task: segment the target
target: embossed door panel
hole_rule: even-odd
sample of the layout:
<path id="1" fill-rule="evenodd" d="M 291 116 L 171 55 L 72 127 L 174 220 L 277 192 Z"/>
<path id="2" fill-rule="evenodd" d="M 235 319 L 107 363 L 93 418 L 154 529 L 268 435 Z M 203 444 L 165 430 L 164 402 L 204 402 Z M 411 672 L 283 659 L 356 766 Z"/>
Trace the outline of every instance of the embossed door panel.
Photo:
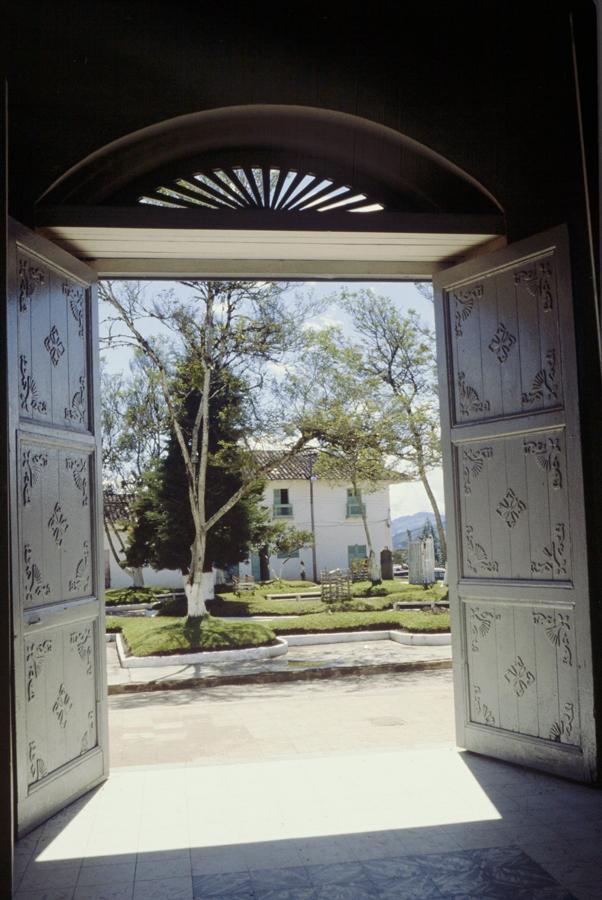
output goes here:
<path id="1" fill-rule="evenodd" d="M 576 364 L 567 229 L 559 228 L 440 273 L 435 280 L 448 542 L 457 739 L 462 747 L 587 781 L 594 779 L 596 764 L 589 608 Z"/>
<path id="2" fill-rule="evenodd" d="M 100 500 L 97 343 L 95 277 L 91 269 L 14 222 L 9 250 L 9 340 L 11 544 L 15 654 L 15 685 L 18 830 L 22 834 L 107 777 L 106 677 L 99 518 Z"/>

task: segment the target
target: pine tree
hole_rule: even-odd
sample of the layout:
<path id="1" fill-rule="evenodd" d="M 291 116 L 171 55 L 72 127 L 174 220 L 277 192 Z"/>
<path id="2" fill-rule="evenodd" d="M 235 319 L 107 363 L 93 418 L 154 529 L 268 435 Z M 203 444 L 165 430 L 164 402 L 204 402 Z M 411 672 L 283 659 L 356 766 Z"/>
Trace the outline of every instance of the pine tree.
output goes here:
<path id="1" fill-rule="evenodd" d="M 134 522 L 127 557 L 129 565 L 150 565 L 155 568 L 179 569 L 185 576 L 188 572 L 191 558 L 190 549 L 194 539 L 194 523 L 188 499 L 188 486 L 185 467 L 179 443 L 172 431 L 165 454 L 144 476 L 142 488 L 134 505 Z M 207 471 L 206 516 L 211 516 L 242 485 L 241 460 L 238 442 L 245 429 L 242 407 L 241 385 L 225 370 L 217 378 L 220 387 L 214 391 L 209 410 L 210 425 L 209 460 Z M 258 482 L 257 486 L 226 513 L 208 534 L 204 570 L 211 571 L 212 566 L 224 568 L 247 558 L 249 545 L 254 541 L 264 515 L 257 505 L 262 495 L 262 484 Z M 190 443 L 194 417 L 199 404 L 199 390 L 184 391 L 187 375 L 182 374 L 180 390 L 185 396 L 179 421 L 186 439 Z M 184 364 L 181 372 L 188 372 Z"/>

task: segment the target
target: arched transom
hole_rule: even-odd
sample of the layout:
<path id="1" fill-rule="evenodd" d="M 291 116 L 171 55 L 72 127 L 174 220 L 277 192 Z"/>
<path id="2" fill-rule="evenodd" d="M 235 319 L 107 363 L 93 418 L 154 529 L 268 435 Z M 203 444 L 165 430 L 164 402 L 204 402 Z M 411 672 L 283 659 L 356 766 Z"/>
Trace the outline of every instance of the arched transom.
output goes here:
<path id="1" fill-rule="evenodd" d="M 195 173 L 186 177 L 178 177 L 138 197 L 138 203 L 163 207 L 179 208 L 200 207 L 217 210 L 265 209 L 302 212 L 308 210 L 316 212 L 328 212 L 332 210 L 367 213 L 382 211 L 385 207 L 349 185 L 338 183 L 333 179 L 285 167 L 245 166 L 232 166 Z"/>

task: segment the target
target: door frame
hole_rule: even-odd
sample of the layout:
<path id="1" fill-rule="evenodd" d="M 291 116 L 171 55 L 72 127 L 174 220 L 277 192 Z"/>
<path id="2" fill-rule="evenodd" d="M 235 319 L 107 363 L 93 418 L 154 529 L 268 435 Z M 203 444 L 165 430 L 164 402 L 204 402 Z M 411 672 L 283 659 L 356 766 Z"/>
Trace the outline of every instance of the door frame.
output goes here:
<path id="1" fill-rule="evenodd" d="M 260 254 L 252 261 L 232 256 L 202 264 L 197 261 L 146 259 L 129 262 L 123 260 L 118 270 L 115 266 L 115 260 L 107 260 L 108 266 L 100 260 L 85 261 L 96 270 L 99 280 L 105 278 L 155 280 L 177 280 L 183 277 L 226 279 L 243 275 L 253 278 L 260 278 L 300 280 L 324 280 L 401 281 L 432 280 L 434 272 L 471 259 L 476 259 L 506 244 L 505 235 L 499 236 L 452 259 L 446 259 L 441 266 L 418 267 L 414 266 L 404 272 L 392 270 L 390 263 L 371 260 L 370 265 L 350 266 L 356 270 L 352 275 L 344 275 L 347 265 L 335 260 L 312 260 L 293 271 L 282 266 L 282 261 L 262 258 Z M 50 227 L 42 226 L 39 230 L 47 240 L 54 242 Z M 16 767 L 11 759 L 11 789 L 16 773 Z M 370 253 L 363 254 L 358 246 L 358 259 L 369 259 Z M 270 237 L 269 229 L 262 229 L 267 241 Z M 11 715 L 11 725 L 14 729 L 14 710 Z M 12 647 L 12 624 L 9 629 Z M 10 657 L 4 656 L 5 659 L 10 667 Z M 11 666 L 11 686 L 14 671 Z M 370 235 L 369 245 L 373 240 L 374 235 Z M 14 806 L 14 796 L 9 802 Z"/>

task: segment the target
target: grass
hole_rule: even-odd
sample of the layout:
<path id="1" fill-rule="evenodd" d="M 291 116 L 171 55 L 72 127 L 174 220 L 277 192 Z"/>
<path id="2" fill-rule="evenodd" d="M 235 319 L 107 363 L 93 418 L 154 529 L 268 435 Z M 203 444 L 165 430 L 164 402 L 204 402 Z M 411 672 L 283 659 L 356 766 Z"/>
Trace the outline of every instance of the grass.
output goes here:
<path id="1" fill-rule="evenodd" d="M 450 628 L 450 618 L 447 612 L 434 614 L 423 610 L 392 611 L 324 613 L 285 620 L 274 619 L 266 622 L 232 623 L 211 617 L 204 619 L 201 623 L 183 618 L 107 617 L 107 631 L 121 631 L 134 656 L 164 655 L 201 650 L 238 649 L 272 644 L 277 635 L 348 631 L 395 630 L 436 633 L 448 632 Z"/>
<path id="2" fill-rule="evenodd" d="M 106 606 L 136 604 L 153 602 L 157 595 L 169 593 L 172 589 L 152 586 L 137 587 L 132 586 L 124 588 L 117 588 L 109 589 L 105 591 Z"/>
<path id="3" fill-rule="evenodd" d="M 272 645 L 276 639 L 274 631 L 262 623 L 229 622 L 211 617 L 200 620 L 189 620 L 185 618 L 119 617 L 107 617 L 107 631 L 121 631 L 132 654 L 137 656 L 166 655 L 198 651 L 215 651 Z"/>
<path id="4" fill-rule="evenodd" d="M 450 628 L 450 613 L 444 612 L 434 614 L 429 611 L 419 610 L 408 610 L 406 611 L 348 612 L 325 613 L 314 615 L 308 615 L 282 621 L 276 619 L 263 622 L 278 635 L 328 632 L 396 629 L 404 631 L 437 633 L 448 632 Z"/>
<path id="5" fill-rule="evenodd" d="M 369 582 L 360 582 L 353 586 L 355 590 L 353 599 L 343 604 L 338 604 L 334 607 L 324 603 L 320 600 L 267 600 L 265 593 L 285 593 L 274 589 L 250 592 L 239 597 L 232 594 L 220 594 L 209 604 L 212 614 L 223 617 L 236 616 L 256 616 L 311 615 L 324 613 L 331 609 L 342 612 L 372 612 L 391 609 L 396 602 L 420 602 L 443 599 L 448 589 L 439 584 L 426 591 L 421 587 L 391 581 L 383 584 L 388 593 L 384 596 L 365 596 Z M 288 584 L 303 584 L 303 582 L 288 582 Z"/>

